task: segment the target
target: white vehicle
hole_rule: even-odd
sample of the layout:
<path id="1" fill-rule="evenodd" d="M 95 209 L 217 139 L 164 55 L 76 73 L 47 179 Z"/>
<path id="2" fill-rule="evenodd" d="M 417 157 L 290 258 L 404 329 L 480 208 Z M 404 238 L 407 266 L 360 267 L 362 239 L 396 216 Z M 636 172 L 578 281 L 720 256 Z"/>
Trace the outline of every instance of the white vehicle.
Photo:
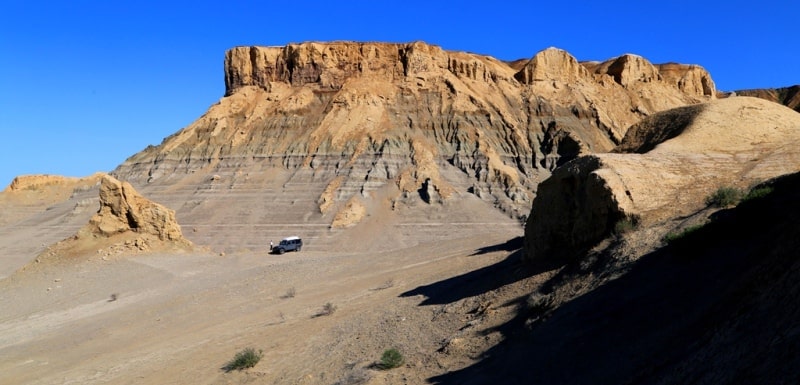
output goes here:
<path id="1" fill-rule="evenodd" d="M 274 246 L 272 249 L 272 253 L 277 254 L 282 254 L 288 251 L 301 251 L 303 243 L 301 239 L 297 236 L 293 236 L 282 239 L 279 244 Z"/>

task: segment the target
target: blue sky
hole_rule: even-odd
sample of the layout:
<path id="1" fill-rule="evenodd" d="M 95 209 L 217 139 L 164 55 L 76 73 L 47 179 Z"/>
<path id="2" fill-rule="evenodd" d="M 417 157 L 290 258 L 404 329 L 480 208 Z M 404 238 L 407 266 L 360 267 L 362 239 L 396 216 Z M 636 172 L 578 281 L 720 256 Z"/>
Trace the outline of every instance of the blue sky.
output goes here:
<path id="1" fill-rule="evenodd" d="M 795 26 L 799 8 L 794 1 L 671 1 L 667 2 L 581 1 L 415 1 L 243 1 L 62 1 L 4 0 L 0 5 L 0 128 L 4 140 L 0 144 L 0 190 L 20 174 L 56 174 L 81 177 L 97 171 L 110 171 L 128 157 L 184 127 L 200 116 L 224 94 L 223 60 L 225 49 L 242 45 L 284 45 L 291 42 L 343 40 L 401 42 L 422 40 L 449 50 L 461 50 L 490 55 L 505 60 L 528 58 L 550 45 L 567 50 L 579 60 L 603 60 L 626 53 L 636 53 L 654 63 L 675 62 L 703 65 L 721 90 L 781 87 L 800 83 L 798 67 L 800 52 Z"/>

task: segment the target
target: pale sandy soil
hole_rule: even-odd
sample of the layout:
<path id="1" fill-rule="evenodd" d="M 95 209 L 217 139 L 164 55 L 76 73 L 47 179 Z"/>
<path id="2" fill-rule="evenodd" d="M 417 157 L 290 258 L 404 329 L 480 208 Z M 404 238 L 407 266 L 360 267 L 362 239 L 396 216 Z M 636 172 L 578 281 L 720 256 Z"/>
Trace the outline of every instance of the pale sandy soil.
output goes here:
<path id="1" fill-rule="evenodd" d="M 471 332 L 511 318 L 514 307 L 481 297 L 480 288 L 470 290 L 471 276 L 507 259 L 512 252 L 502 245 L 523 232 L 509 227 L 489 231 L 482 237 L 444 240 L 386 252 L 332 254 L 316 249 L 276 256 L 258 252 L 234 254 L 152 255 L 116 257 L 106 261 L 96 256 L 87 261 L 55 265 L 44 262 L 0 281 L 0 384 L 227 384 L 250 383 L 310 384 L 359 383 L 358 379 L 369 378 L 368 383 L 425 383 L 429 377 L 475 363 L 481 351 L 472 341 L 491 346 L 502 338 L 498 332 L 479 335 Z M 226 373 L 222 368 L 238 351 L 248 347 L 264 350 L 261 362 L 248 371 Z M 385 349 L 396 347 L 407 357 L 405 366 L 387 372 L 373 367 Z M 326 302 L 337 306 L 334 314 L 318 316 Z M 519 282 L 507 296 L 523 295 Z M 482 305 L 492 311 L 473 312 Z"/>

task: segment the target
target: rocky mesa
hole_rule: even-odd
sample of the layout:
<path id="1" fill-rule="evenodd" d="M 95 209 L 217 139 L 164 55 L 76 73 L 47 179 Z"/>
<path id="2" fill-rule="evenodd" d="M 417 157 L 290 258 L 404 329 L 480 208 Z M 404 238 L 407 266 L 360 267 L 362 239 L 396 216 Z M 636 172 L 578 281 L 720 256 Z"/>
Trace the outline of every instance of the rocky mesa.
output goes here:
<path id="1" fill-rule="evenodd" d="M 706 71 L 695 65 L 653 65 L 642 57 L 627 54 L 604 62 L 580 62 L 564 50 L 549 48 L 524 61 L 506 62 L 484 55 L 451 51 L 422 42 L 404 43 L 309 42 L 278 47 L 238 47 L 225 52 L 225 96 L 197 121 L 125 161 L 112 174 L 154 194 L 181 186 L 211 184 L 234 190 L 246 186 L 249 195 L 273 189 L 276 195 L 264 195 L 260 200 L 275 218 L 289 218 L 286 206 L 271 204 L 275 196 L 295 195 L 293 202 L 314 202 L 301 208 L 305 223 L 333 226 L 356 224 L 362 219 L 353 208 L 376 205 L 396 210 L 419 204 L 440 205 L 472 197 L 520 221 L 528 215 L 538 184 L 558 166 L 582 154 L 609 151 L 621 142 L 629 125 L 660 111 L 715 99 L 715 85 Z M 193 223 L 206 222 L 189 206 L 175 208 Z M 256 179 L 283 172 L 280 186 Z M 186 202 L 209 188 L 199 187 L 194 192 L 186 191 Z"/>

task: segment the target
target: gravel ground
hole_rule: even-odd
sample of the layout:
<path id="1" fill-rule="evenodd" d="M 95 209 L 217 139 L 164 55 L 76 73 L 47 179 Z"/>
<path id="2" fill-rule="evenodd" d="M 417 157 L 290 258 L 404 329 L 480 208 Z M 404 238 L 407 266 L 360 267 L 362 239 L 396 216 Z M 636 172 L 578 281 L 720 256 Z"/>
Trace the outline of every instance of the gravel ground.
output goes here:
<path id="1" fill-rule="evenodd" d="M 0 383 L 29 384 L 143 384 L 193 383 L 198 384 L 271 383 L 293 384 L 424 383 L 427 378 L 473 364 L 483 351 L 503 338 L 498 332 L 481 332 L 514 316 L 514 307 L 487 296 L 499 296 L 484 289 L 486 277 L 502 270 L 514 251 L 502 246 L 522 232 L 507 234 L 488 233 L 486 237 L 444 240 L 386 252 L 331 254 L 313 250 L 276 256 L 259 253 L 170 255 L 150 254 L 104 259 L 96 257 L 74 263 L 43 263 L 0 280 L 2 317 L 0 321 Z M 236 353 L 248 346 L 263 351 L 263 359 L 250 370 L 227 372 L 221 369 Z M 404 354 L 406 364 L 394 370 L 379 370 L 375 365 L 385 349 L 396 348 Z M 506 298 L 523 294 L 523 282 L 509 282 Z M 328 302 L 335 311 L 325 315 Z"/>

